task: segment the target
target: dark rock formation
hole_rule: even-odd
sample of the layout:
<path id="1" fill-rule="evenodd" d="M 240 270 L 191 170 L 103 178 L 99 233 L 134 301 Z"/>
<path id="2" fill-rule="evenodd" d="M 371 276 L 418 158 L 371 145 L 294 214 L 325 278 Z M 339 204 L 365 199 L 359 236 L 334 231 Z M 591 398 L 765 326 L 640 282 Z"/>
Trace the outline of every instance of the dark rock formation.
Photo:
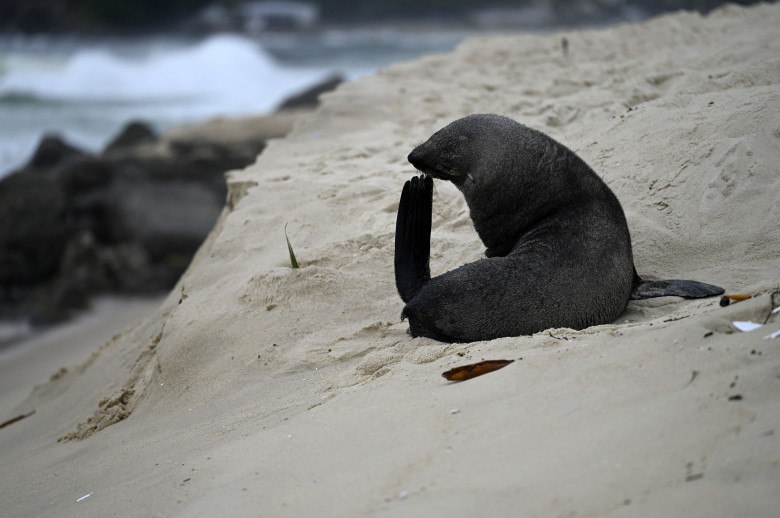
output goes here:
<path id="1" fill-rule="evenodd" d="M 344 78 L 339 75 L 333 75 L 319 83 L 295 95 L 289 97 L 280 105 L 279 109 L 284 110 L 306 108 L 312 108 L 317 106 L 319 102 L 319 97 L 321 94 L 335 90 L 338 85 L 344 82 Z"/>
<path id="2" fill-rule="evenodd" d="M 106 210 L 110 223 L 108 241 L 118 243 L 134 242 L 140 244 L 153 263 L 188 265 L 189 260 L 213 226 L 225 202 L 206 182 L 145 182 L 137 184 L 119 181 L 112 190 L 106 193 L 105 199 L 109 204 Z"/>
<path id="3" fill-rule="evenodd" d="M 109 153 L 116 150 L 135 146 L 146 143 L 150 143 L 156 141 L 158 137 L 149 125 L 139 121 L 132 121 L 124 127 L 120 133 L 106 146 L 105 153 Z"/>
<path id="4" fill-rule="evenodd" d="M 12 175 L 0 182 L 0 285 L 5 287 L 13 285 L 32 285 L 55 274 L 59 265 L 59 260 L 74 229 L 68 217 L 68 200 L 55 180 L 47 176 L 28 173 Z"/>
<path id="5" fill-rule="evenodd" d="M 192 256 L 212 228 L 226 201 L 225 172 L 252 164 L 269 138 L 281 137 L 290 130 L 294 118 L 281 114 L 264 118 L 211 121 L 198 126 L 181 127 L 159 138 L 148 126 L 133 121 L 98 155 L 87 154 L 52 135 L 44 137 L 26 167 L 0 180 L 0 319 L 27 318 L 38 324 L 66 319 L 72 310 L 84 307 L 92 295 L 100 293 L 152 293 L 172 288 L 189 263 Z"/>
<path id="6" fill-rule="evenodd" d="M 26 169 L 41 170 L 55 167 L 63 163 L 67 160 L 84 156 L 84 152 L 68 144 L 58 136 L 53 134 L 48 134 L 43 137 L 26 168 Z"/>

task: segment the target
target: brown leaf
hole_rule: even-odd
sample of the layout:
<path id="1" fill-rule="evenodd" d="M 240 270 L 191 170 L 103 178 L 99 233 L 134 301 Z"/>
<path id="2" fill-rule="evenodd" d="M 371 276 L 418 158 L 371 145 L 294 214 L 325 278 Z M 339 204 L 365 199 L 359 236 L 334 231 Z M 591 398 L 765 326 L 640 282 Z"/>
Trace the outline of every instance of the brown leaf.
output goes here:
<path id="1" fill-rule="evenodd" d="M 746 300 L 753 297 L 751 296 L 753 295 L 741 294 L 728 294 L 723 296 L 727 297 L 732 300 L 737 301 L 741 301 Z"/>
<path id="2" fill-rule="evenodd" d="M 458 367 L 457 367 L 447 371 L 442 374 L 443 377 L 450 381 L 463 381 L 500 369 L 513 362 L 515 360 L 488 360 L 472 364 Z"/>

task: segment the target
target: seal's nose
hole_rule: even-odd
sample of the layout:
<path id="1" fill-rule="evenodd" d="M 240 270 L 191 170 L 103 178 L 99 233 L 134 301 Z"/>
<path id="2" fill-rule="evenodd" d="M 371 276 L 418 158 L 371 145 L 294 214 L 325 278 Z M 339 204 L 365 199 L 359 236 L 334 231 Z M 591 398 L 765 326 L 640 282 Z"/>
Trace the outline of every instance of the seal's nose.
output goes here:
<path id="1" fill-rule="evenodd" d="M 410 163 L 417 168 L 420 163 L 421 163 L 422 155 L 423 154 L 419 146 L 410 152 L 407 158 Z"/>

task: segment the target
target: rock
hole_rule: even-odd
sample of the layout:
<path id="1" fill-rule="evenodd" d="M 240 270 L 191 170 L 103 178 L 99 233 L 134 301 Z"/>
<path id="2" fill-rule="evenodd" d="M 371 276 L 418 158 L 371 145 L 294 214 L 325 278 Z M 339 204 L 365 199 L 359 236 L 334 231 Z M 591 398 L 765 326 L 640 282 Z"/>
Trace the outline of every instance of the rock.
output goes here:
<path id="1" fill-rule="evenodd" d="M 223 207 L 223 200 L 219 198 L 205 185 L 197 183 L 173 182 L 157 183 L 151 182 L 129 185 L 120 182 L 112 189 L 109 208 L 110 240 L 114 242 L 137 242 L 147 252 L 152 262 L 166 263 L 186 266 L 191 257 L 211 230 Z"/>
<path id="2" fill-rule="evenodd" d="M 75 280 L 66 278 L 61 278 L 56 280 L 52 287 L 39 300 L 31 319 L 32 325 L 48 325 L 64 321 L 71 317 L 74 311 L 88 307 L 90 294 L 84 285 Z"/>
<path id="3" fill-rule="evenodd" d="M 69 160 L 55 171 L 55 178 L 67 197 L 75 197 L 89 193 L 106 186 L 112 181 L 113 169 L 111 162 L 87 155 Z"/>
<path id="4" fill-rule="evenodd" d="M 338 85 L 345 81 L 341 75 L 333 75 L 298 94 L 289 97 L 279 105 L 278 110 L 285 110 L 305 108 L 315 108 L 319 103 L 319 96 L 324 93 L 335 90 Z"/>
<path id="5" fill-rule="evenodd" d="M 171 269 L 167 264 L 159 265 L 152 263 L 146 251 L 140 243 L 134 241 L 118 244 L 101 244 L 89 230 L 83 230 L 70 241 L 63 257 L 57 280 L 80 285 L 89 293 L 147 293 L 169 289 L 178 277 L 171 278 Z"/>
<path id="6" fill-rule="evenodd" d="M 68 217 L 66 196 L 56 182 L 49 176 L 25 173 L 17 173 L 0 180 L 0 285 L 28 285 L 45 281 L 55 275 L 64 249 L 74 229 Z"/>
<path id="7" fill-rule="evenodd" d="M 41 140 L 31 159 L 25 167 L 25 169 L 50 169 L 56 166 L 60 165 L 68 159 L 84 156 L 84 152 L 70 145 L 57 135 L 51 134 L 47 134 Z"/>
<path id="8" fill-rule="evenodd" d="M 123 128 L 120 132 L 105 148 L 104 153 L 110 153 L 119 149 L 137 146 L 141 144 L 151 143 L 155 142 L 158 138 L 156 134 L 148 124 L 138 121 L 132 121 Z"/>
<path id="9" fill-rule="evenodd" d="M 101 155 L 95 156 L 74 148 L 55 136 L 44 137 L 26 168 L 0 180 L 0 318 L 30 317 L 37 323 L 48 323 L 67 318 L 73 310 L 84 307 L 90 296 L 100 293 L 150 293 L 170 289 L 188 265 L 193 255 L 212 228 L 224 206 L 227 195 L 225 172 L 252 164 L 270 139 L 284 136 L 304 112 L 286 112 L 271 116 L 240 119 L 216 119 L 202 124 L 178 127 L 157 138 L 149 128 L 137 122 L 127 125 Z"/>

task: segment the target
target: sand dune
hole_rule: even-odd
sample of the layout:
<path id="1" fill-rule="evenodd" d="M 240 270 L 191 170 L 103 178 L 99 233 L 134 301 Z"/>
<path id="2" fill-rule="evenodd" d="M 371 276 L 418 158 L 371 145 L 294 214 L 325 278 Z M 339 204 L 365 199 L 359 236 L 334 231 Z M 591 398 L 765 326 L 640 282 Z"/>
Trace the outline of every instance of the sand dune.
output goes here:
<path id="1" fill-rule="evenodd" d="M 780 505 L 780 339 L 763 338 L 780 328 L 780 314 L 771 315 L 770 293 L 780 285 L 780 20 L 780 5 L 728 6 L 704 17 L 686 12 L 602 30 L 474 38 L 451 53 L 393 66 L 341 87 L 287 137 L 271 143 L 251 168 L 229 173 L 229 206 L 175 290 L 153 316 L 113 338 L 85 362 L 35 390 L 12 414 L 36 410 L 35 415 L 0 430 L 3 512 L 9 516 L 214 516 L 467 516 L 775 516 Z M 580 331 L 557 329 L 531 336 L 465 344 L 446 344 L 408 337 L 392 275 L 394 222 L 401 185 L 414 172 L 404 158 L 415 145 L 453 119 L 474 112 L 498 112 L 546 132 L 578 153 L 614 190 L 627 212 L 638 272 L 649 278 L 693 278 L 756 297 L 721 308 L 716 298 L 687 302 L 673 297 L 633 303 L 617 322 Z M 450 185 L 437 181 L 434 202 L 431 267 L 434 275 L 481 257 L 482 250 L 461 195 Z M 447 383 L 440 372 L 468 362 L 501 358 L 517 360 L 500 371 L 462 383 Z M 302 269 L 289 269 L 284 224 Z M 768 322 L 753 332 L 737 332 L 733 321 Z"/>

